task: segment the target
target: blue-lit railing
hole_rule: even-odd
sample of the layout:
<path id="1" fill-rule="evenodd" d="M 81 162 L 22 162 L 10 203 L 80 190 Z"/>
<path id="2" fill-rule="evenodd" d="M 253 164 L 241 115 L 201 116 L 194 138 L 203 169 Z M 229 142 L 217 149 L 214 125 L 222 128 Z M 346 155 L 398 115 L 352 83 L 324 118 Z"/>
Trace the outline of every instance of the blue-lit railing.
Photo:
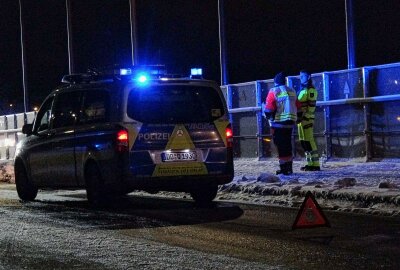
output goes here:
<path id="1" fill-rule="evenodd" d="M 325 154 L 329 157 L 341 157 L 345 158 L 364 157 L 368 160 L 375 158 L 400 158 L 400 108 L 397 104 L 400 99 L 400 63 L 386 65 L 374 66 L 345 70 L 317 73 L 312 75 L 314 85 L 318 92 L 316 118 L 314 130 L 320 154 Z M 227 103 L 234 129 L 235 149 L 235 157 L 255 157 L 264 158 L 276 155 L 276 150 L 273 145 L 267 122 L 261 116 L 261 103 L 264 102 L 269 89 L 273 87 L 273 79 L 221 86 Z M 300 83 L 298 76 L 290 76 L 285 79 L 288 85 L 299 91 Z M 292 139 L 296 150 L 294 155 L 302 155 L 301 148 L 296 140 L 296 133 Z"/>

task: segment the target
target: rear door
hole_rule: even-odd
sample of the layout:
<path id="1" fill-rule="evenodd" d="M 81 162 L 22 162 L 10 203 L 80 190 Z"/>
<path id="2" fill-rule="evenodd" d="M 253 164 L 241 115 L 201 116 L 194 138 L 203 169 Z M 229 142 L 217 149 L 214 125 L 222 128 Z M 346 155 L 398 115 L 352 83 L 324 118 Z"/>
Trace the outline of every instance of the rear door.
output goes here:
<path id="1" fill-rule="evenodd" d="M 84 185 L 84 165 L 89 154 L 89 153 L 94 156 L 90 157 L 96 159 L 98 163 L 102 168 L 103 173 L 112 168 L 110 160 L 112 159 L 114 151 L 112 144 L 115 138 L 113 127 L 110 125 L 111 111 L 111 98 L 110 92 L 105 89 L 85 89 L 83 92 L 83 104 L 75 130 L 76 143 L 75 148 L 76 163 L 77 177 L 80 185 Z"/>
<path id="2" fill-rule="evenodd" d="M 220 170 L 211 164 L 217 162 L 226 162 L 226 152 L 225 129 L 228 124 L 223 103 L 216 89 L 209 86 L 204 86 L 185 84 L 178 85 L 155 85 L 144 88 L 133 88 L 130 92 L 128 98 L 127 113 L 130 118 L 138 121 L 130 131 L 134 133 L 130 155 L 131 167 L 132 172 L 138 176 L 148 177 L 188 175 L 205 175 Z"/>

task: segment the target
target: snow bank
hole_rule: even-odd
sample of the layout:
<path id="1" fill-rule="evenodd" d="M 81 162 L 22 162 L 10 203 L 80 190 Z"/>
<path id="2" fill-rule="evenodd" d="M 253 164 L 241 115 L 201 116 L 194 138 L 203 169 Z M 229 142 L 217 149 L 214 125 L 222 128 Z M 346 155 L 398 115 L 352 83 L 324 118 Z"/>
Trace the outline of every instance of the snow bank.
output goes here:
<path id="1" fill-rule="evenodd" d="M 233 200 L 251 203 L 264 204 L 277 204 L 296 207 L 301 204 L 307 191 L 311 191 L 322 208 L 345 211 L 391 215 L 400 215 L 400 160 L 385 160 L 378 162 L 366 162 L 362 159 L 331 160 L 322 162 L 322 171 L 304 172 L 299 169 L 304 165 L 302 161 L 294 161 L 294 174 L 289 176 L 275 175 L 278 165 L 277 161 L 273 159 L 262 161 L 252 158 L 235 159 L 235 177 L 231 184 L 221 185 L 218 200 Z"/>
<path id="2" fill-rule="evenodd" d="M 11 162 L 1 162 L 0 165 L 0 182 L 11 183 L 15 183 L 14 180 L 14 171 Z"/>

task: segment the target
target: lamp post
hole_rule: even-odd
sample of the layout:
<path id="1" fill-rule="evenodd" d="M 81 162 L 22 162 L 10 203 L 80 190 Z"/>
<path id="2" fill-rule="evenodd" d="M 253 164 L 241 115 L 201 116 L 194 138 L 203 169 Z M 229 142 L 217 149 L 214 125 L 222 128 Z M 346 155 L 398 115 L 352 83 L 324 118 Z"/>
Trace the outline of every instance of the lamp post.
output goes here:
<path id="1" fill-rule="evenodd" d="M 346 25 L 347 45 L 347 53 L 348 65 L 348 69 L 351 69 L 356 67 L 355 54 L 355 44 L 354 29 L 353 8 L 353 0 L 345 0 Z"/>
<path id="2" fill-rule="evenodd" d="M 132 65 L 138 64 L 139 63 L 138 59 L 137 46 L 137 36 L 136 17 L 136 1 L 134 0 L 129 0 L 130 8 L 130 15 L 131 35 L 131 43 L 132 61 Z"/>
<path id="3" fill-rule="evenodd" d="M 22 68 L 23 84 L 24 104 L 24 112 L 26 113 L 29 107 L 28 90 L 28 86 L 26 72 L 26 55 L 24 43 L 24 32 L 23 15 L 23 11 L 22 0 L 19 0 L 20 21 L 20 33 L 21 53 Z"/>
<path id="4" fill-rule="evenodd" d="M 218 0 L 218 11 L 219 31 L 219 35 L 220 55 L 220 59 L 221 81 L 221 85 L 227 85 L 228 83 L 227 61 L 226 46 L 225 31 L 225 27 L 224 6 L 224 0 Z"/>
<path id="5" fill-rule="evenodd" d="M 75 70 L 74 67 L 73 45 L 72 25 L 71 22 L 71 0 L 66 0 L 66 9 L 67 25 L 67 29 L 68 49 L 68 58 L 69 70 L 69 74 L 73 74 Z"/>

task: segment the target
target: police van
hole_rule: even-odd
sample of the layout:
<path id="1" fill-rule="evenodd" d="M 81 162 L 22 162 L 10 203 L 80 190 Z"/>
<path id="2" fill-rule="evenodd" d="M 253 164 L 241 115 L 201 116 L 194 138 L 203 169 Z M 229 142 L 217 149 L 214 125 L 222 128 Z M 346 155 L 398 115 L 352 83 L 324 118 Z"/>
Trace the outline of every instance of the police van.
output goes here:
<path id="1" fill-rule="evenodd" d="M 218 85 L 214 82 L 202 79 L 200 70 L 194 69 L 191 77 L 182 77 L 167 75 L 163 67 L 143 67 L 126 69 L 110 72 L 93 71 L 83 74 L 67 75 L 62 79 L 63 84 L 52 92 L 43 102 L 32 124 L 24 125 L 22 131 L 26 136 L 17 146 L 15 158 L 15 176 L 17 192 L 21 200 L 35 200 L 39 189 L 74 189 L 85 188 L 89 202 L 95 205 L 103 203 L 113 196 L 126 194 L 135 190 L 144 190 L 152 193 L 162 191 L 188 192 L 197 203 L 209 203 L 216 197 L 218 185 L 231 182 L 234 176 L 232 142 L 232 130 L 224 98 Z"/>

